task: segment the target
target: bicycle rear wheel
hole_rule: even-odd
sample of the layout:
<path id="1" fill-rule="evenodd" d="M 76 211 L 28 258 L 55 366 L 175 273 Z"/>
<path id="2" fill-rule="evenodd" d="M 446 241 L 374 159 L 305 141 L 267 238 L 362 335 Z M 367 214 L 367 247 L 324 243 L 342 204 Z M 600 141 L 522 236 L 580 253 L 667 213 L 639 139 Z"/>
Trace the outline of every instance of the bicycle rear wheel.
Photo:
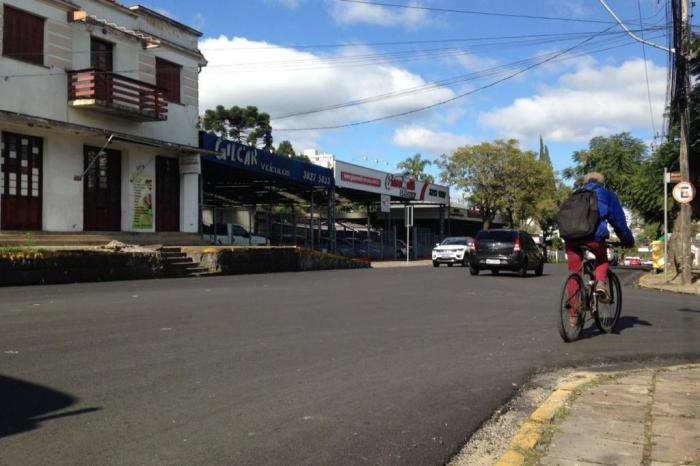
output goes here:
<path id="1" fill-rule="evenodd" d="M 557 304 L 558 324 L 558 328 L 560 335 L 565 342 L 571 342 L 577 340 L 583 327 L 584 321 L 585 299 L 585 287 L 582 279 L 577 273 L 572 273 L 566 277 L 561 288 L 561 295 Z"/>
<path id="2" fill-rule="evenodd" d="M 598 298 L 597 305 L 598 310 L 595 314 L 595 323 L 599 330 L 604 333 L 610 333 L 614 330 L 615 326 L 619 320 L 621 314 L 622 300 L 621 286 L 618 278 L 612 271 L 608 271 L 608 285 L 610 293 L 610 303 L 602 303 Z"/>

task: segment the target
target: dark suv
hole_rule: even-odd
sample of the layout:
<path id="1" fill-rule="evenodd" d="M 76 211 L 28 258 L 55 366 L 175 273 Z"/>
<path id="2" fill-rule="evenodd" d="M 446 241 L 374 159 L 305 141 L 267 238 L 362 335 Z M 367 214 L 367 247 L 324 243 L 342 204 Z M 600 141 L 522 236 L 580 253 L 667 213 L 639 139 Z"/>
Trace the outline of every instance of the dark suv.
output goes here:
<path id="1" fill-rule="evenodd" d="M 540 249 L 529 234 L 523 231 L 501 229 L 481 230 L 475 238 L 473 250 L 469 257 L 471 275 L 478 275 L 480 270 L 489 269 L 494 274 L 498 274 L 501 270 L 516 271 L 521 276 L 525 276 L 528 269 L 534 270 L 536 275 L 543 275 L 544 258 Z"/>

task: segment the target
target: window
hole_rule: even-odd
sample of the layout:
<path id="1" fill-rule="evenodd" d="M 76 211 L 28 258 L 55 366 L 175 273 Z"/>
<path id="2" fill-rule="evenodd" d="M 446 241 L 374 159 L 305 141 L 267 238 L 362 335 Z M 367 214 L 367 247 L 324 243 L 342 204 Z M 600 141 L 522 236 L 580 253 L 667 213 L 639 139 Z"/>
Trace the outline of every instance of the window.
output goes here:
<path id="1" fill-rule="evenodd" d="M 180 78 L 181 66 L 171 62 L 156 57 L 156 85 L 165 90 L 165 98 L 169 101 L 179 103 L 180 101 Z"/>
<path id="2" fill-rule="evenodd" d="M 44 18 L 5 5 L 3 13 L 3 56 L 40 65 L 43 65 L 44 61 L 43 53 L 44 47 Z"/>

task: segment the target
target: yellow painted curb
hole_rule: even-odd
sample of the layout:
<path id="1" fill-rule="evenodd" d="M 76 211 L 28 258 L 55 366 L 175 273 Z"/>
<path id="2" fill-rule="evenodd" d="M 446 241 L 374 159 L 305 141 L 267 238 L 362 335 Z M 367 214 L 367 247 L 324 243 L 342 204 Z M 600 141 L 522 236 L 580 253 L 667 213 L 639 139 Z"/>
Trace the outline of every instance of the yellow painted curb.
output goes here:
<path id="1" fill-rule="evenodd" d="M 582 386 L 597 379 L 602 374 L 584 373 L 576 373 L 574 379 L 561 383 L 545 402 L 540 405 L 523 424 L 512 440 L 507 450 L 497 462 L 495 466 L 521 466 L 525 464 L 525 452 L 534 449 L 540 441 L 545 428 L 552 420 L 559 409 L 562 408 L 571 395 Z"/>

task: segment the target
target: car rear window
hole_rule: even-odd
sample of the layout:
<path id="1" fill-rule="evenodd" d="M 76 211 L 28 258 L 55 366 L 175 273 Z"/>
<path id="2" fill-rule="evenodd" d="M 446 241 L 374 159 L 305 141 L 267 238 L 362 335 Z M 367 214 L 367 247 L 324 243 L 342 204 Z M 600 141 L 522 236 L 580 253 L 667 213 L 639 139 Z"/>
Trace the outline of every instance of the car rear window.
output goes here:
<path id="1" fill-rule="evenodd" d="M 443 240 L 442 245 L 468 245 L 468 239 L 463 237 L 458 237 L 460 238 L 447 238 Z"/>
<path id="2" fill-rule="evenodd" d="M 514 242 L 517 233 L 514 231 L 492 230 L 484 231 L 478 233 L 477 240 L 490 240 L 500 242 Z"/>

